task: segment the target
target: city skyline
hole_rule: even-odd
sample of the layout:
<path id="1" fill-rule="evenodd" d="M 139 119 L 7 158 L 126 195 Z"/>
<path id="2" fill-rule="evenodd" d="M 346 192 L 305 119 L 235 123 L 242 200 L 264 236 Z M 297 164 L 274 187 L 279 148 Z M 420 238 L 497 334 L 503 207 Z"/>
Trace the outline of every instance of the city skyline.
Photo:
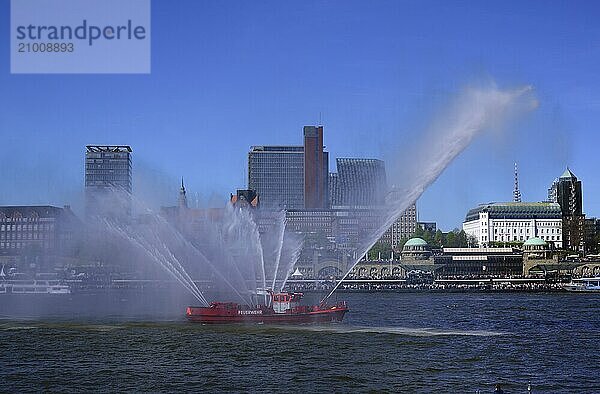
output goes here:
<path id="1" fill-rule="evenodd" d="M 599 1 L 354 0 L 246 1 L 176 0 L 0 0 L 0 101 L 0 340 L 7 350 L 0 353 L 2 391 L 10 392 L 231 392 L 537 393 L 597 392 L 599 343 L 600 247 L 600 111 Z"/>
<path id="2" fill-rule="evenodd" d="M 360 28 L 352 29 L 355 13 L 348 13 L 341 3 L 308 3 L 297 7 L 269 4 L 270 14 L 252 7 L 187 2 L 176 8 L 156 1 L 153 5 L 153 74 L 136 76 L 108 75 L 9 75 L 8 41 L 0 41 L 0 82 L 4 88 L 0 94 L 3 111 L 0 123 L 5 148 L 0 155 L 3 165 L 0 171 L 0 204 L 42 204 L 83 206 L 82 147 L 93 143 L 128 144 L 134 148 L 134 189 L 155 206 L 170 204 L 176 198 L 180 178 L 183 174 L 191 201 L 197 192 L 204 202 L 216 198 L 224 205 L 231 190 L 246 187 L 246 155 L 251 145 L 301 145 L 303 125 L 322 122 L 326 128 L 324 143 L 331 157 L 361 157 L 387 160 L 420 139 L 439 109 L 465 85 L 486 83 L 492 78 L 500 87 L 533 84 L 541 107 L 504 134 L 491 133 L 477 139 L 418 200 L 421 219 L 435 221 L 446 231 L 460 226 L 468 209 L 479 203 L 512 200 L 514 161 L 519 164 L 522 201 L 541 201 L 553 180 L 569 166 L 583 183 L 583 211 L 589 216 L 600 216 L 600 182 L 596 174 L 594 148 L 599 142 L 594 111 L 600 99 L 594 88 L 598 78 L 593 69 L 598 56 L 588 49 L 598 36 L 593 19 L 597 5 L 581 3 L 579 7 L 555 4 L 531 3 L 529 7 L 516 9 L 509 3 L 484 6 L 454 4 L 432 3 L 445 12 L 430 14 L 426 27 L 417 25 L 427 11 L 405 4 L 382 2 L 370 8 L 356 4 L 362 11 Z M 0 25 L 9 25 L 8 1 L 0 2 Z M 195 37 L 199 48 L 192 50 L 177 36 Z M 502 28 L 507 14 L 511 14 L 511 29 Z M 217 28 L 224 33 L 201 41 Z M 423 42 L 433 46 L 431 50 L 423 50 Z M 200 23 L 190 24 L 193 14 Z M 537 20 L 532 30 L 530 18 Z"/>

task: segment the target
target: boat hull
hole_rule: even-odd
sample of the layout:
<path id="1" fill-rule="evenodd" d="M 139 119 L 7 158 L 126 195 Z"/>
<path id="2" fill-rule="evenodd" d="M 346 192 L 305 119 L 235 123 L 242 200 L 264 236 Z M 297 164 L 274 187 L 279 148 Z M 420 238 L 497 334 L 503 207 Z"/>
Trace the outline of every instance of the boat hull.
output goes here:
<path id="1" fill-rule="evenodd" d="M 314 311 L 300 312 L 276 313 L 269 309 L 231 310 L 230 311 L 211 308 L 199 307 L 188 307 L 186 313 L 186 318 L 192 322 L 212 324 L 247 323 L 276 324 L 294 324 L 317 323 L 326 323 L 341 322 L 349 308 L 343 307 L 333 307 Z"/>
<path id="2" fill-rule="evenodd" d="M 563 289 L 570 292 L 593 293 L 600 293 L 600 277 L 594 277 L 592 278 L 582 278 L 573 280 L 572 282 L 568 284 L 563 286 Z"/>
<path id="3" fill-rule="evenodd" d="M 564 286 L 563 289 L 569 292 L 580 293 L 593 293 L 600 294 L 600 288 L 588 288 L 574 287 Z"/>

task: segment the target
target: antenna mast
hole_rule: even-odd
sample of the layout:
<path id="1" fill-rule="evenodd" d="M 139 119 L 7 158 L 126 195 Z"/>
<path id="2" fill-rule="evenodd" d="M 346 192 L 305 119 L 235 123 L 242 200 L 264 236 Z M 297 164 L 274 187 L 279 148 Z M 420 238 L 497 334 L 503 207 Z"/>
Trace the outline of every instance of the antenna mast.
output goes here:
<path id="1" fill-rule="evenodd" d="M 514 202 L 521 202 L 521 193 L 519 189 L 518 174 L 518 169 L 517 164 L 515 161 L 514 168 L 514 185 L 513 198 Z"/>

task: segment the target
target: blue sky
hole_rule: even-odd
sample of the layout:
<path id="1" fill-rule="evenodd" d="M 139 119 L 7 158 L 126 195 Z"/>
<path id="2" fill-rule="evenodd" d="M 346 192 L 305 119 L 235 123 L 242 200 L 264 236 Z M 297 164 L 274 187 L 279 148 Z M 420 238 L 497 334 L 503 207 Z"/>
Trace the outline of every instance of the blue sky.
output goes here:
<path id="1" fill-rule="evenodd" d="M 312 2 L 176 1 L 156 0 L 152 2 L 152 71 L 150 75 L 10 75 L 9 0 L 0 0 L 0 159 L 0 204 L 82 204 L 84 146 L 91 143 L 130 144 L 134 150 L 135 189 L 153 204 L 175 203 L 179 177 L 183 175 L 191 195 L 199 194 L 201 200 L 217 201 L 246 183 L 247 150 L 253 144 L 301 144 L 303 125 L 316 123 L 320 116 L 325 127 L 325 142 L 332 157 L 381 157 L 403 154 L 403 147 L 418 139 L 433 115 L 465 85 L 492 80 L 502 88 L 533 84 L 541 107 L 500 135 L 490 134 L 477 139 L 441 176 L 418 201 L 420 219 L 435 221 L 445 230 L 459 227 L 467 210 L 480 202 L 511 200 L 513 184 L 513 162 L 519 162 L 523 200 L 544 200 L 548 186 L 568 165 L 583 182 L 586 214 L 600 216 L 599 139 L 600 88 L 600 25 L 597 21 L 600 6 L 597 2 L 519 1 L 476 2 L 328 1 Z"/>

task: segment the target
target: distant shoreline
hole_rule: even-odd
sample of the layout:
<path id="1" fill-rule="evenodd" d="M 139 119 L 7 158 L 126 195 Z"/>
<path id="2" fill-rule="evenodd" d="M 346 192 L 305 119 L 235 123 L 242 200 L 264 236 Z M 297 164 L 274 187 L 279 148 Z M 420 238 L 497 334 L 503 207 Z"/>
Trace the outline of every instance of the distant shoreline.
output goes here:
<path id="1" fill-rule="evenodd" d="M 342 289 L 338 288 L 335 293 L 570 293 L 562 288 L 547 289 L 485 289 L 481 288 L 465 289 Z M 325 290 L 310 290 L 298 290 L 297 291 L 309 294 L 316 294 L 320 293 L 325 294 L 329 292 Z"/>

